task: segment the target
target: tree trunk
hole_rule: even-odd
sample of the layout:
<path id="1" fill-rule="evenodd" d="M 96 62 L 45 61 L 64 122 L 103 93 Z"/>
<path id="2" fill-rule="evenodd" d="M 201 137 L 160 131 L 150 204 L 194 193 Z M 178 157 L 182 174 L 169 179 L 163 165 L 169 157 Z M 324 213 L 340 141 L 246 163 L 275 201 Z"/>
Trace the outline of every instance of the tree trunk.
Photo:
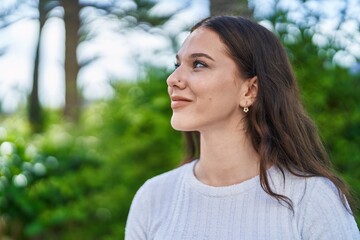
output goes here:
<path id="1" fill-rule="evenodd" d="M 246 0 L 210 0 L 210 12 L 211 16 L 224 15 L 235 15 L 244 17 L 248 18 L 252 18 L 253 14 L 252 10 L 248 7 L 248 1 Z"/>
<path id="2" fill-rule="evenodd" d="M 80 16 L 79 18 L 80 7 L 79 0 L 63 0 L 62 3 L 64 10 L 65 36 L 65 100 L 64 115 L 66 119 L 75 122 L 78 120 L 80 111 L 81 103 L 79 94 L 77 86 L 77 79 L 79 68 L 76 51 L 77 49 L 79 37 L 78 37 L 80 26 Z"/>
<path id="3" fill-rule="evenodd" d="M 46 0 L 40 0 L 38 5 L 39 15 L 39 27 L 38 38 L 34 63 L 33 75 L 33 79 L 32 90 L 29 97 L 29 109 L 28 107 L 29 120 L 33 131 L 38 133 L 42 131 L 44 122 L 42 109 L 40 104 L 39 97 L 39 71 L 40 55 L 40 51 L 42 31 L 46 21 L 46 14 L 47 14 L 45 6 L 46 4 Z"/>

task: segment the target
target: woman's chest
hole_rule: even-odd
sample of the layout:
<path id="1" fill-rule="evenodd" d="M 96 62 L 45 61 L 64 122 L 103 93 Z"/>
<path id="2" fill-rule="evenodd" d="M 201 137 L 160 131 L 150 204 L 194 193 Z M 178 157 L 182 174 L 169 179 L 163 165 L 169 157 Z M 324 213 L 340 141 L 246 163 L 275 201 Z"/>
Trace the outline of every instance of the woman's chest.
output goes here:
<path id="1" fill-rule="evenodd" d="M 195 239 L 218 240 L 247 239 L 245 240 L 259 239 L 264 240 L 269 239 L 273 240 L 280 239 L 301 239 L 292 212 L 288 209 L 272 199 L 264 195 L 253 192 L 237 196 L 225 197 L 210 197 L 199 194 L 189 192 L 178 196 L 171 201 L 158 209 L 154 209 L 150 226 L 150 239 L 161 240 L 171 239 L 172 240 L 184 239 L 189 240 Z"/>

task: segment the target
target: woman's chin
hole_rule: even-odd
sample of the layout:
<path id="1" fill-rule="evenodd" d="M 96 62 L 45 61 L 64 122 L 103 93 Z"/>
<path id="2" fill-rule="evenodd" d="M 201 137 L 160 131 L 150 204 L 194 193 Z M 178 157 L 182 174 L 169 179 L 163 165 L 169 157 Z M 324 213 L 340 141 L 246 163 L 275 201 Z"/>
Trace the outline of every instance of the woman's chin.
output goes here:
<path id="1" fill-rule="evenodd" d="M 171 124 L 172 128 L 178 131 L 194 131 L 194 130 L 193 126 L 190 126 L 190 124 L 187 124 L 183 121 L 176 120 L 172 118 L 171 120 Z"/>

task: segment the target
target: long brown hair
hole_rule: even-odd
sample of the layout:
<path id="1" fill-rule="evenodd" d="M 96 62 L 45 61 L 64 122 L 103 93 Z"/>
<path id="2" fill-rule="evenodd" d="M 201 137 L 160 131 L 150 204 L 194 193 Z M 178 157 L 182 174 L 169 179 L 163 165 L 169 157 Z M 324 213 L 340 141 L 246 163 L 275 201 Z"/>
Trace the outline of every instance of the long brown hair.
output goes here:
<path id="1" fill-rule="evenodd" d="M 297 176 L 303 177 L 320 176 L 328 178 L 336 186 L 341 200 L 345 207 L 351 212 L 346 202 L 353 203 L 347 186 L 333 171 L 329 158 L 316 129 L 315 125 L 307 115 L 300 100 L 297 82 L 288 59 L 285 49 L 275 35 L 264 27 L 245 18 L 229 16 L 219 16 L 204 19 L 191 28 L 191 32 L 200 27 L 209 29 L 217 33 L 226 47 L 227 52 L 237 65 L 240 73 L 246 78 L 257 76 L 258 84 L 258 92 L 256 100 L 250 108 L 244 120 L 247 128 L 247 132 L 251 137 L 253 146 L 260 156 L 260 183 L 263 190 L 280 202 L 284 202 L 293 210 L 291 199 L 275 192 L 270 187 L 266 172 L 266 166 L 272 164 L 278 167 L 285 178 L 284 169 Z M 184 162 L 188 162 L 199 156 L 199 132 L 185 132 L 188 153 Z"/>

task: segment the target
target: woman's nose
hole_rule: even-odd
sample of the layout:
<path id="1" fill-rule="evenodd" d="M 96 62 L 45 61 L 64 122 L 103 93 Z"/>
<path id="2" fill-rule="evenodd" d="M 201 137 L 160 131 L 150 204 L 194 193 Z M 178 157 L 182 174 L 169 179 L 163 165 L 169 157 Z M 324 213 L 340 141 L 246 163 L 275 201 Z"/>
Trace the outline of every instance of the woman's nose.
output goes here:
<path id="1" fill-rule="evenodd" d="M 169 77 L 167 79 L 167 83 L 168 87 L 174 88 L 178 88 L 182 89 L 185 88 L 186 85 L 183 74 L 179 66 L 173 73 L 169 75 Z"/>

